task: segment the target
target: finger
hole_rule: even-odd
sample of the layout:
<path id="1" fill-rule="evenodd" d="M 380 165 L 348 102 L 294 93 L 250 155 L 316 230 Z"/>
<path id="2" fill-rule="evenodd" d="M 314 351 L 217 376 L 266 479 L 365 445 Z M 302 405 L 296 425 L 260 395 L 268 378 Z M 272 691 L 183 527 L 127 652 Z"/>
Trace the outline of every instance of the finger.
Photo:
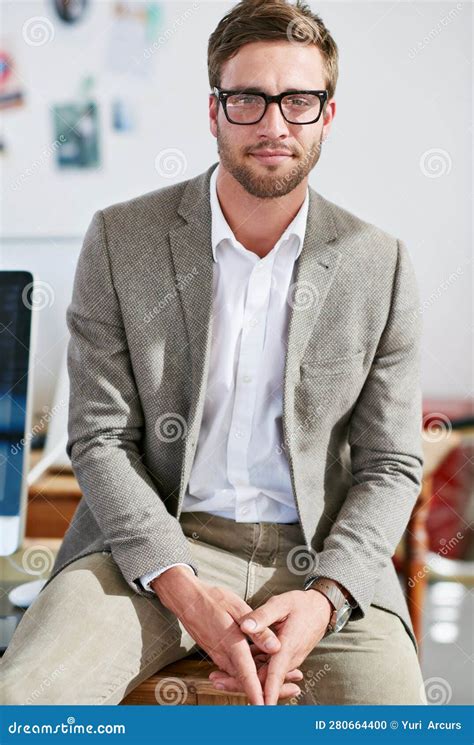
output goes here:
<path id="1" fill-rule="evenodd" d="M 237 693 L 242 692 L 241 687 L 241 683 L 233 677 L 228 676 L 225 678 L 219 678 L 218 680 L 212 681 L 215 688 L 219 690 L 224 690 L 230 693 Z M 292 682 L 282 684 L 278 696 L 278 700 L 280 699 L 287 698 L 299 695 L 302 692 L 299 686 Z"/>
<path id="2" fill-rule="evenodd" d="M 225 680 L 231 678 L 235 678 L 235 675 L 222 670 L 211 671 L 208 677 L 212 682 L 220 680 Z M 288 672 L 285 677 L 285 682 L 295 682 L 304 678 L 303 673 L 300 669 L 295 669 Z M 263 665 L 256 671 L 261 682 L 264 682 L 267 673 L 268 665 Z"/>
<path id="3" fill-rule="evenodd" d="M 287 671 L 291 666 L 290 656 L 286 646 L 283 646 L 281 651 L 271 657 L 267 667 L 267 673 L 264 688 L 264 699 L 265 705 L 272 705 L 277 704 L 279 692 L 283 684 Z"/>
<path id="4" fill-rule="evenodd" d="M 244 690 L 251 704 L 258 705 L 264 705 L 263 690 L 257 674 L 257 669 L 246 639 L 243 637 L 239 641 L 231 646 L 229 652 L 230 661 L 237 672 L 236 679 L 240 681 L 241 686 L 240 690 Z"/>
<path id="5" fill-rule="evenodd" d="M 302 671 L 297 669 L 290 671 L 285 675 L 284 682 L 295 682 L 300 681 L 304 678 Z M 258 668 L 257 673 L 263 689 L 264 690 L 268 669 L 268 664 L 266 663 Z"/>
<path id="6" fill-rule="evenodd" d="M 269 662 L 271 655 L 262 653 L 254 643 L 249 645 L 250 649 L 258 668 L 265 664 Z M 302 679 L 303 675 L 302 671 L 298 668 L 293 668 L 292 670 L 288 671 L 287 675 L 292 675 L 296 679 Z M 285 640 L 286 636 L 283 634 L 280 640 L 283 643 Z"/>
<path id="7" fill-rule="evenodd" d="M 268 663 L 271 655 L 265 654 L 258 654 L 253 656 L 257 666 L 257 670 L 263 669 L 265 670 L 268 665 Z M 295 668 L 287 672 L 285 680 L 301 680 L 303 677 L 303 672 L 299 668 Z"/>
<path id="8" fill-rule="evenodd" d="M 257 629 L 256 633 L 252 633 L 241 627 L 242 632 L 250 636 L 254 642 L 254 645 L 264 652 L 273 653 L 278 652 L 281 646 L 278 637 L 273 630 L 269 628 L 270 623 L 260 628 Z M 235 609 L 236 613 L 233 617 L 237 624 L 241 625 L 243 619 L 253 617 L 255 613 L 247 603 L 243 602 L 242 606 Z"/>
<path id="9" fill-rule="evenodd" d="M 286 617 L 289 611 L 285 594 L 272 597 L 265 603 L 258 608 L 248 613 L 240 619 L 240 628 L 242 632 L 248 635 L 259 648 L 272 654 L 278 652 L 281 648 L 281 643 L 277 636 L 269 627 Z M 277 644 L 274 643 L 276 638 Z"/>

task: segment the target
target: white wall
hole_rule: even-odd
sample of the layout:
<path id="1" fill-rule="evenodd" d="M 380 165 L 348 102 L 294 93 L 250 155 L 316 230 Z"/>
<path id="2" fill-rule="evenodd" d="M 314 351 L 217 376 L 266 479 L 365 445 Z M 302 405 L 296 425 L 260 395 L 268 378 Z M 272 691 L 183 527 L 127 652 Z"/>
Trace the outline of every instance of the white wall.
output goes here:
<path id="1" fill-rule="evenodd" d="M 109 0 L 92 0 L 88 18 L 81 25 L 69 27 L 54 18 L 48 1 L 3 3 L 3 24 L 9 39 L 13 39 L 27 98 L 25 107 L 4 112 L 4 128 L 7 152 L 3 159 L 1 219 L 3 239 L 1 266 L 36 270 L 54 296 L 52 305 L 40 311 L 35 410 L 51 402 L 52 387 L 66 337 L 64 314 L 70 296 L 74 267 L 84 232 L 96 208 L 196 175 L 217 159 L 216 142 L 209 132 L 207 116 L 208 94 L 206 51 L 208 36 L 232 2 L 163 2 L 162 34 L 167 30 L 167 39 L 151 57 L 153 74 L 148 83 L 133 75 L 118 75 L 107 71 L 105 63 L 112 16 Z M 467 3 L 419 2 L 310 2 L 322 16 L 340 48 L 340 77 L 336 95 L 337 111 L 332 133 L 309 183 L 323 195 L 406 241 L 416 267 L 424 309 L 423 389 L 426 396 L 467 396 L 472 389 L 471 260 L 472 159 L 470 130 L 472 41 L 472 6 Z M 99 172 L 58 172 L 51 157 L 41 156 L 53 139 L 51 105 L 74 99 L 82 75 L 95 74 L 97 98 L 101 109 L 103 165 Z M 138 131 L 120 134 L 111 130 L 109 103 L 118 90 L 138 104 Z M 38 48 L 23 42 L 22 25 L 33 16 L 46 16 L 54 25 L 54 39 Z M 178 149 L 183 166 L 172 180 L 159 175 L 155 167 L 155 157 L 168 148 Z M 22 179 L 20 188 L 13 187 L 29 168 L 32 175 Z M 183 94 L 185 89 L 190 113 L 187 117 Z"/>

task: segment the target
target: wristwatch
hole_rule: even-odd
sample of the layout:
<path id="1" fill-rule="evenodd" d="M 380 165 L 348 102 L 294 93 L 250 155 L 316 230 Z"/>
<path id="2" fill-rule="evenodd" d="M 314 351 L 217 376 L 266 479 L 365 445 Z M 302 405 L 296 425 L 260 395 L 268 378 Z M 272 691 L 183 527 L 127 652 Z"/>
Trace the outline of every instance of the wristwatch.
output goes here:
<path id="1" fill-rule="evenodd" d="M 341 631 L 349 620 L 353 609 L 358 605 L 356 604 L 352 605 L 342 592 L 334 581 L 326 578 L 316 576 L 309 579 L 305 584 L 304 589 L 307 590 L 311 589 L 319 591 L 327 597 L 332 607 L 332 611 L 328 625 L 324 636 Z"/>

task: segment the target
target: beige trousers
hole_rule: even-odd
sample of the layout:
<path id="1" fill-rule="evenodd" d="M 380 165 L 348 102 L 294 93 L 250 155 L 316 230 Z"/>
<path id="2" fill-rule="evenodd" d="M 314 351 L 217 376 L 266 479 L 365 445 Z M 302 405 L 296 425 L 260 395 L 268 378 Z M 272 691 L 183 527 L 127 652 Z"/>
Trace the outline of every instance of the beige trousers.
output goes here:
<path id="1" fill-rule="evenodd" d="M 131 591 L 109 552 L 91 554 L 73 562 L 60 571 L 26 611 L 0 663 L 0 704 L 60 704 L 117 704 L 142 681 L 168 664 L 186 656 L 199 648 L 179 621 L 157 598 L 147 598 Z M 426 700 L 420 667 L 413 643 L 399 617 L 372 605 L 364 619 L 348 623 L 341 632 L 324 638 L 300 666 L 305 676 L 299 683 L 302 693 L 296 698 L 281 703 L 317 704 L 424 704 Z M 182 513 L 180 522 L 197 562 L 200 579 L 233 590 L 254 609 L 273 595 L 301 588 L 306 569 L 299 567 L 296 547 L 305 545 L 299 524 L 239 523 L 203 512 Z"/>

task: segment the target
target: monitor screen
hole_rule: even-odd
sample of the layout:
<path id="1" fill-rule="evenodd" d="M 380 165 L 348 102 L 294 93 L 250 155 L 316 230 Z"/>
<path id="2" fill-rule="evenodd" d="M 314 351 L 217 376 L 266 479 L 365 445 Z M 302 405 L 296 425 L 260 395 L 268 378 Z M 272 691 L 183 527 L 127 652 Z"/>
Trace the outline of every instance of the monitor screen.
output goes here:
<path id="1" fill-rule="evenodd" d="M 21 508 L 22 487 L 24 468 L 28 465 L 25 461 L 29 452 L 26 429 L 27 423 L 27 392 L 31 333 L 33 276 L 28 271 L 0 271 L 0 517 L 18 516 Z"/>

